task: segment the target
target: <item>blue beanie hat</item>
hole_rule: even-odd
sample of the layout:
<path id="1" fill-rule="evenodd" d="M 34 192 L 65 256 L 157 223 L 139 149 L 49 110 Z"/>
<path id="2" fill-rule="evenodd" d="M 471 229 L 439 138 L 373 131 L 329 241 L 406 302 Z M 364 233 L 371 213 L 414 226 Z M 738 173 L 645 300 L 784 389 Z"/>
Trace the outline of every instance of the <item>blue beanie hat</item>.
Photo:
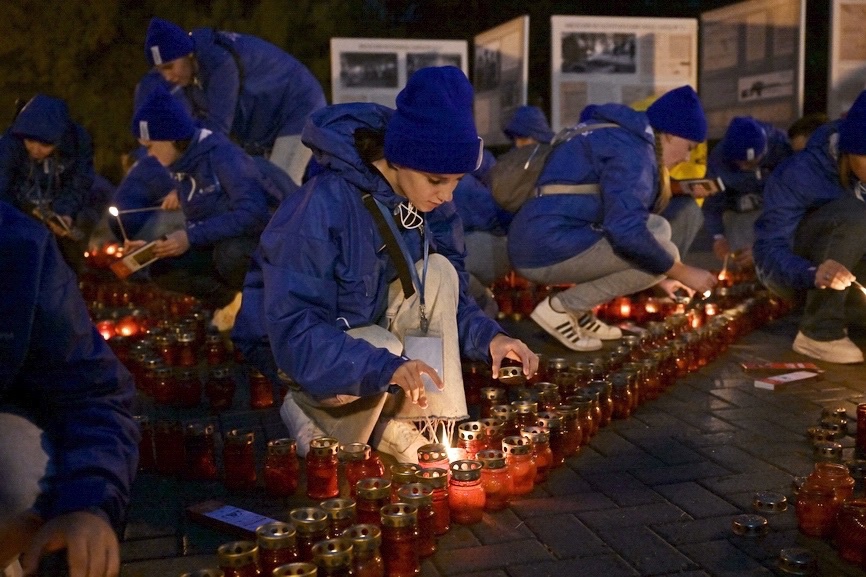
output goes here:
<path id="1" fill-rule="evenodd" d="M 723 149 L 724 158 L 730 161 L 751 161 L 759 158 L 765 154 L 768 142 L 766 131 L 760 123 L 750 116 L 736 117 L 732 119 L 724 136 Z"/>
<path id="2" fill-rule="evenodd" d="M 461 69 L 451 66 L 422 68 L 413 73 L 406 85 L 396 98 L 396 110 L 392 115 L 386 128 L 384 146 L 385 157 L 389 162 L 412 169 L 438 174 L 459 174 L 473 172 L 478 166 L 482 157 L 483 143 L 477 133 L 473 116 L 473 89 Z"/>
<path id="3" fill-rule="evenodd" d="M 866 155 L 866 91 L 862 91 L 857 98 L 848 111 L 844 119 L 840 121 L 838 132 L 839 133 L 838 146 L 839 151 L 847 153 L 862 155 Z"/>
<path id="4" fill-rule="evenodd" d="M 539 142 L 546 143 L 550 143 L 554 135 L 542 110 L 535 106 L 524 105 L 518 108 L 515 112 L 510 121 L 503 131 L 512 140 L 516 137 L 530 137 Z"/>
<path id="5" fill-rule="evenodd" d="M 646 113 L 650 123 L 654 130 L 678 136 L 694 142 L 703 142 L 707 135 L 707 121 L 702 107 L 697 95 L 691 86 L 687 85 L 669 91 L 660 97 L 647 108 Z"/>
<path id="6" fill-rule="evenodd" d="M 191 139 L 196 128 L 190 115 L 180 102 L 170 94 L 164 86 L 158 85 L 151 93 L 135 113 L 132 124 L 132 133 L 137 139 L 156 141 L 178 141 Z"/>
<path id="7" fill-rule="evenodd" d="M 595 104 L 587 104 L 581 112 L 579 118 L 579 123 L 584 123 L 591 119 L 599 106 Z"/>
<path id="8" fill-rule="evenodd" d="M 69 116 L 68 107 L 64 100 L 42 94 L 37 94 L 22 108 L 11 127 L 11 133 L 21 138 L 32 139 L 50 145 L 56 145 L 68 128 L 71 121 Z"/>
<path id="9" fill-rule="evenodd" d="M 185 31 L 174 23 L 154 17 L 150 22 L 146 35 L 145 48 L 146 57 L 151 65 L 161 65 L 194 52 L 194 44 L 191 36 Z"/>

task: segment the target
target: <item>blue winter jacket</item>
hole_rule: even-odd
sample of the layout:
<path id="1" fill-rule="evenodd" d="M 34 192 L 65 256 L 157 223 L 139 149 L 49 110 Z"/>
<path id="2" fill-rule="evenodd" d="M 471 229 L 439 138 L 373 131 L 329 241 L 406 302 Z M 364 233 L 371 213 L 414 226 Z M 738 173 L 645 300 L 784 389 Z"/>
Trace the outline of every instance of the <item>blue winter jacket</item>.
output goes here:
<path id="1" fill-rule="evenodd" d="M 477 170 L 464 176 L 458 184 L 453 193 L 453 199 L 465 233 L 479 231 L 488 232 L 497 236 L 504 236 L 507 232 L 511 219 L 513 215 L 499 206 L 494 199 L 488 185 L 485 182 L 485 177 L 490 169 L 496 162 L 492 154 L 485 148 L 482 164 Z"/>
<path id="2" fill-rule="evenodd" d="M 68 512 L 99 508 L 117 528 L 124 515 L 137 465 L 139 432 L 130 412 L 135 393 L 131 375 L 117 359 L 92 324 L 74 274 L 64 262 L 53 237 L 47 230 L 6 203 L 0 201 L 0 294 L 5 295 L 0 301 L 0 405 L 20 406 L 46 433 L 55 448 L 55 471 L 36 502 L 36 511 L 46 520 Z"/>
<path id="3" fill-rule="evenodd" d="M 767 123 L 760 123 L 767 136 L 767 151 L 761 160 L 757 169 L 752 171 L 742 171 L 732 162 L 727 161 L 724 157 L 724 137 L 710 152 L 707 162 L 707 178 L 721 178 L 725 186 L 725 191 L 706 198 L 702 205 L 706 229 L 711 235 L 724 234 L 723 215 L 725 211 L 736 211 L 739 199 L 750 194 L 761 196 L 770 173 L 783 161 L 793 153 L 786 133 Z"/>
<path id="4" fill-rule="evenodd" d="M 392 210 L 404 200 L 395 194 L 385 179 L 362 160 L 354 145 L 353 132 L 361 127 L 383 132 L 393 110 L 377 104 L 355 103 L 327 107 L 313 114 L 304 132 L 303 141 L 312 148 L 323 170 L 280 205 L 263 234 L 245 283 L 242 305 L 232 337 L 243 348 L 269 342 L 277 365 L 316 398 L 341 394 L 365 396 L 386 391 L 394 371 L 407 360 L 345 334 L 348 329 L 378 323 L 386 311 L 389 285 L 398 275 L 373 219 L 361 200 L 366 191 Z M 451 201 L 426 214 L 431 253 L 438 253 L 449 259 L 459 273 L 460 289 L 457 318 L 462 355 L 477 360 L 489 359 L 489 345 L 495 334 L 503 332 L 496 322 L 487 318 L 467 293 L 468 277 L 463 265 L 465 251 L 460 220 Z M 416 262 L 422 258 L 422 240 L 418 229 L 401 231 L 409 251 Z"/>
<path id="5" fill-rule="evenodd" d="M 190 245 L 199 248 L 212 245 L 223 239 L 245 236 L 257 238 L 269 220 L 268 194 L 280 195 L 279 191 L 272 191 L 273 184 L 263 177 L 255 162 L 225 135 L 200 128 L 195 133 L 188 148 L 178 160 L 168 168 L 177 181 L 178 196 L 186 221 L 186 229 Z"/>
<path id="6" fill-rule="evenodd" d="M 116 189 L 112 199 L 112 204 L 121 210 L 127 210 L 158 206 L 165 197 L 169 193 L 176 187 L 176 182 L 169 171 L 155 157 L 144 155 L 134 163 Z M 139 212 L 120 215 L 124 229 L 130 238 L 135 238 L 140 230 L 153 215 L 153 212 Z M 115 218 L 110 218 L 108 222 L 113 231 L 118 238 L 122 236 Z"/>
<path id="7" fill-rule="evenodd" d="M 761 279 L 769 283 L 799 289 L 814 289 L 816 264 L 795 254 L 793 250 L 796 231 L 802 219 L 811 212 L 832 201 L 850 193 L 844 189 L 840 183 L 837 165 L 838 154 L 835 146 L 839 120 L 822 126 L 811 136 L 806 148 L 778 166 L 767 181 L 764 191 L 763 211 L 755 225 L 756 239 L 752 250 L 757 271 Z"/>
<path id="8" fill-rule="evenodd" d="M 278 136 L 300 134 L 310 113 L 327 104 L 321 84 L 302 63 L 276 46 L 254 36 L 229 32 L 218 32 L 211 28 L 198 28 L 191 33 L 195 48 L 194 52 L 198 66 L 197 81 L 184 89 L 195 114 L 206 128 L 234 136 L 239 144 L 252 153 L 270 149 Z"/>
<path id="9" fill-rule="evenodd" d="M 600 193 L 551 195 L 532 198 L 523 205 L 515 216 L 509 229 L 508 247 L 511 263 L 516 268 L 538 268 L 553 265 L 582 253 L 605 236 L 617 253 L 640 268 L 660 275 L 672 267 L 675 260 L 655 239 L 646 226 L 647 219 L 658 193 L 658 168 L 655 154 L 654 134 L 645 114 L 620 104 L 604 104 L 594 108 L 586 124 L 615 123 L 619 127 L 601 128 L 578 135 L 554 148 L 538 180 L 538 184 L 600 184 Z"/>
<path id="10" fill-rule="evenodd" d="M 0 139 L 0 199 L 28 212 L 32 205 L 45 203 L 57 213 L 75 218 L 87 204 L 94 178 L 92 141 L 86 130 L 70 120 L 67 105 L 63 100 L 43 95 L 35 95 L 18 115 L 9 129 Z M 38 162 L 30 158 L 24 145 L 25 138 L 56 145 L 55 152 L 42 161 Z"/>

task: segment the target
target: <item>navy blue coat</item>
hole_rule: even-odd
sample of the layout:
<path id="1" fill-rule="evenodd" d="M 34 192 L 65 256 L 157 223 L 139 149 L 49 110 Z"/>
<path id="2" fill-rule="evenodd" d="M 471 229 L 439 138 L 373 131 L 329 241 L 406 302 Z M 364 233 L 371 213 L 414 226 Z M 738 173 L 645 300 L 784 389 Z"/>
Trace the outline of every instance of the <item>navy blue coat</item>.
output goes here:
<path id="1" fill-rule="evenodd" d="M 303 134 L 304 142 L 313 149 L 322 170 L 280 205 L 263 234 L 245 283 L 242 306 L 234 326 L 233 339 L 243 348 L 269 342 L 277 365 L 313 396 L 324 397 L 339 394 L 363 396 L 386 391 L 392 374 L 406 359 L 345 334 L 347 329 L 378 323 L 386 310 L 389 285 L 398 275 L 374 221 L 362 201 L 362 194 L 367 191 L 391 210 L 405 199 L 396 195 L 385 179 L 362 160 L 354 145 L 353 132 L 361 127 L 383 132 L 393 110 L 377 104 L 356 103 L 331 106 L 314 113 Z M 472 359 L 489 360 L 489 345 L 494 336 L 503 330 L 485 315 L 467 292 L 468 276 L 463 265 L 465 250 L 459 217 L 451 201 L 426 214 L 430 251 L 445 256 L 455 266 L 461 283 L 457 320 L 462 355 Z M 422 259 L 422 240 L 418 228 L 401 232 L 414 261 Z"/>
<path id="2" fill-rule="evenodd" d="M 844 189 L 840 183 L 837 165 L 838 154 L 835 148 L 836 136 L 838 132 L 838 120 L 824 125 L 815 131 L 804 150 L 793 156 L 776 168 L 767 181 L 764 191 L 764 203 L 762 213 L 755 225 L 756 239 L 753 248 L 755 264 L 760 278 L 771 283 L 796 289 L 806 289 L 815 288 L 815 273 L 817 264 L 795 254 L 793 250 L 796 231 L 801 221 L 808 213 L 847 194 L 853 194 Z"/>
<path id="3" fill-rule="evenodd" d="M 514 268 L 538 268 L 553 265 L 580 254 L 604 237 L 610 242 L 617 254 L 635 263 L 637 267 L 660 275 L 673 267 L 674 259 L 655 239 L 646 226 L 647 219 L 658 193 L 658 168 L 655 153 L 654 134 L 645 114 L 620 104 L 606 104 L 595 107 L 585 124 L 614 123 L 619 127 L 602 128 L 578 135 L 554 148 L 538 180 L 538 184 L 600 184 L 601 193 L 552 195 L 532 198 L 525 203 L 516 214 L 509 229 L 508 247 L 510 260 Z"/>
<path id="4" fill-rule="evenodd" d="M 91 138 L 84 128 L 70 120 L 66 103 L 62 100 L 38 94 L 22 109 L 10 128 L 0 139 L 0 199 L 23 209 L 44 199 L 56 213 L 69 216 L 75 219 L 87 203 L 94 180 L 93 154 Z M 24 137 L 56 145 L 55 153 L 38 163 L 30 158 L 24 145 Z"/>
<path id="5" fill-rule="evenodd" d="M 489 170 L 497 162 L 490 151 L 485 150 L 481 166 L 474 172 L 466 175 L 461 179 L 453 193 L 453 200 L 462 223 L 465 233 L 480 231 L 486 232 L 498 236 L 504 236 L 507 232 L 511 219 L 513 215 L 499 206 L 493 197 L 489 187 L 485 182 L 485 178 Z"/>
<path id="6" fill-rule="evenodd" d="M 137 465 L 139 432 L 130 412 L 135 392 L 131 375 L 117 359 L 92 324 L 74 274 L 64 262 L 53 237 L 47 230 L 6 203 L 0 202 L 0 293 L 4 298 L 0 299 L 0 405 L 18 405 L 32 416 L 54 445 L 56 474 L 37 500 L 36 511 L 46 520 L 67 512 L 100 508 L 117 528 L 124 515 Z"/>

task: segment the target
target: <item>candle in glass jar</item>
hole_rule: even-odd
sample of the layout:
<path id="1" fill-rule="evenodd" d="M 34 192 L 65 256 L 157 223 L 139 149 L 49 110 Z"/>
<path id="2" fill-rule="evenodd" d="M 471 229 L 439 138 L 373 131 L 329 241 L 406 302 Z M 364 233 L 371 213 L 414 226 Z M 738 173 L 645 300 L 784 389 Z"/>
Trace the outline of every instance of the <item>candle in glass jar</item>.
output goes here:
<path id="1" fill-rule="evenodd" d="M 443 469 L 425 469 L 418 471 L 416 475 L 418 482 L 429 486 L 432 490 L 432 503 L 434 514 L 434 533 L 438 536 L 444 535 L 450 530 L 451 518 L 449 502 L 448 481 L 449 474 L 447 470 Z"/>
<path id="2" fill-rule="evenodd" d="M 282 438 L 268 441 L 263 474 L 266 493 L 273 497 L 287 497 L 293 495 L 297 489 L 299 480 L 299 472 L 300 468 L 297 455 L 296 440 L 289 438 Z"/>
<path id="3" fill-rule="evenodd" d="M 295 528 L 299 559 L 303 561 L 312 561 L 313 557 L 312 549 L 314 544 L 327 538 L 329 523 L 327 513 L 319 507 L 304 507 L 293 509 L 289 513 L 289 520 Z"/>
<path id="4" fill-rule="evenodd" d="M 381 549 L 387 576 L 392 577 L 413 577 L 420 574 L 420 560 L 418 548 L 417 511 L 415 507 L 404 503 L 394 503 L 382 507 L 381 512 L 382 544 Z"/>
<path id="5" fill-rule="evenodd" d="M 513 493 L 517 498 L 530 494 L 534 487 L 534 482 L 536 475 L 536 465 L 533 453 L 531 440 L 521 436 L 511 436 L 503 439 L 502 448 L 513 482 Z"/>
<path id="6" fill-rule="evenodd" d="M 513 482 L 505 460 L 505 454 L 500 450 L 487 449 L 478 453 L 477 458 L 483 465 L 481 472 L 481 483 L 485 492 L 485 510 L 492 511 L 506 508 L 513 492 Z"/>
<path id="7" fill-rule="evenodd" d="M 225 472 L 225 485 L 230 490 L 250 490 L 255 488 L 257 478 L 256 473 L 253 443 L 255 434 L 251 431 L 243 431 L 236 429 L 232 429 L 225 434 L 223 449 L 223 460 Z"/>
<path id="8" fill-rule="evenodd" d="M 486 499 L 484 488 L 481 484 L 481 475 L 482 463 L 475 461 L 460 460 L 450 464 L 449 503 L 452 521 L 462 524 L 473 524 L 481 521 Z"/>
<path id="9" fill-rule="evenodd" d="M 328 538 L 335 538 L 340 537 L 345 530 L 356 523 L 356 503 L 353 499 L 339 498 L 328 499 L 321 502 L 320 506 L 326 513 L 329 519 Z"/>
<path id="10" fill-rule="evenodd" d="M 357 518 L 359 523 L 379 525 L 380 521 L 380 509 L 391 501 L 392 484 L 388 479 L 380 478 L 366 478 L 358 481 L 356 485 L 356 502 Z"/>
<path id="11" fill-rule="evenodd" d="M 474 460 L 477 453 L 486 447 L 486 439 L 484 425 L 478 421 L 469 421 L 460 424 L 458 427 L 458 442 L 457 447 L 463 451 L 463 458 L 467 460 Z"/>
<path id="12" fill-rule="evenodd" d="M 275 568 L 290 563 L 299 561 L 299 556 L 296 539 L 296 529 L 291 523 L 275 521 L 262 525 L 256 529 L 257 544 L 259 548 L 258 557 L 259 567 L 264 575 L 272 575 Z"/>
<path id="13" fill-rule="evenodd" d="M 213 424 L 197 423 L 191 423 L 186 426 L 184 436 L 184 450 L 186 458 L 186 464 L 185 471 L 187 478 L 195 480 L 216 480 L 218 475 L 217 470 L 213 431 Z"/>
<path id="14" fill-rule="evenodd" d="M 258 547 L 255 542 L 247 541 L 236 541 L 220 545 L 217 552 L 219 561 L 219 566 L 222 570 L 225 577 L 259 577 L 259 572 L 257 564 L 258 552 Z"/>
<path id="15" fill-rule="evenodd" d="M 448 469 L 449 462 L 447 449 L 444 444 L 436 443 L 431 443 L 420 446 L 418 450 L 418 464 L 422 469 L 433 468 L 441 468 Z"/>
<path id="16" fill-rule="evenodd" d="M 312 499 L 317 500 L 332 498 L 339 495 L 338 470 L 338 462 L 337 453 L 339 441 L 332 437 L 315 437 L 310 442 L 310 447 L 306 457 L 307 479 L 307 496 Z"/>

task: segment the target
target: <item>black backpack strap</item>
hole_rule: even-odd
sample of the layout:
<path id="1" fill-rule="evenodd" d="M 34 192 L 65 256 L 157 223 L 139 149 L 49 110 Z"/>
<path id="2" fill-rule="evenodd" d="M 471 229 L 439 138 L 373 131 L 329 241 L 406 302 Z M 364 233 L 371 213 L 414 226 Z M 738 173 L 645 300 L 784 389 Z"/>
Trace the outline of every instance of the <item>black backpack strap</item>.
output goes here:
<path id="1" fill-rule="evenodd" d="M 239 99 L 245 78 L 245 70 L 240 56 L 232 42 L 223 37 L 222 33 L 215 29 L 213 29 L 214 39 L 214 43 L 227 51 L 232 57 L 237 67 L 239 78 L 238 97 Z"/>
<path id="2" fill-rule="evenodd" d="M 365 207 L 371 214 L 384 241 L 389 255 L 397 270 L 405 298 L 409 298 L 415 293 L 415 289 L 409 268 L 409 264 L 401 251 L 399 243 L 378 207 L 374 198 L 370 193 L 363 193 L 362 200 Z"/>

